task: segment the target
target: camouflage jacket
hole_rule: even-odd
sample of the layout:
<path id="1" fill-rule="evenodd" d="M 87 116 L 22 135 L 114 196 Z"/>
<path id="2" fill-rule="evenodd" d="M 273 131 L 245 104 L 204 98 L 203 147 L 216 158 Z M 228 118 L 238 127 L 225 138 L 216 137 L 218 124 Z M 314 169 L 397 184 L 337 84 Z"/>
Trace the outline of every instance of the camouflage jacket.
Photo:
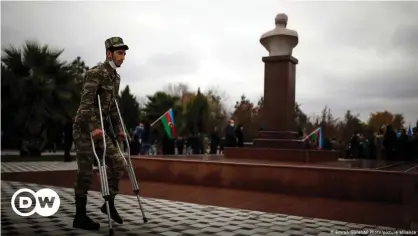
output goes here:
<path id="1" fill-rule="evenodd" d="M 96 129 L 101 129 L 101 124 L 97 96 L 100 95 L 100 99 L 102 114 L 105 125 L 108 116 L 117 131 L 123 131 L 115 103 L 115 99 L 118 95 L 120 83 L 120 75 L 111 67 L 109 63 L 105 62 L 98 65 L 86 72 L 83 85 L 80 104 L 74 121 L 79 124 L 84 130 L 89 129 L 90 132 Z"/>

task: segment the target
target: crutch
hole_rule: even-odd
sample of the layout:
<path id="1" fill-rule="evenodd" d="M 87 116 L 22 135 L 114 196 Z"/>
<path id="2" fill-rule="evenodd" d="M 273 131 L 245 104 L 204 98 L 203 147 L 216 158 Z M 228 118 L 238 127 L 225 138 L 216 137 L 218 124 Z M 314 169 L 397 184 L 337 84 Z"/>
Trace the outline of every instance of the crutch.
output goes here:
<path id="1" fill-rule="evenodd" d="M 127 150 L 128 154 L 127 153 L 128 158 L 126 158 L 122 151 L 122 150 L 118 142 L 116 140 L 116 145 L 121 156 L 124 157 L 125 163 L 127 167 L 130 180 L 131 186 L 137 198 L 142 215 L 144 223 L 145 223 L 149 222 L 145 215 L 141 202 L 141 200 L 139 194 L 139 189 L 134 170 L 131 162 L 130 153 L 130 148 L 128 136 L 125 127 L 116 99 L 114 101 L 118 114 L 123 131 L 125 140 L 127 146 Z M 111 129 L 114 130 L 112 126 L 112 122 L 110 120 Z"/>
<path id="2" fill-rule="evenodd" d="M 101 108 L 100 95 L 97 95 L 99 113 L 100 115 L 101 127 L 103 134 L 102 140 L 103 142 L 103 153 L 102 160 L 100 160 L 96 152 L 94 141 L 92 134 L 90 134 L 91 138 L 92 145 L 93 151 L 94 154 L 98 164 L 99 173 L 100 177 L 101 189 L 102 195 L 105 201 L 107 212 L 110 212 L 109 205 L 110 194 L 107 175 L 105 162 L 106 150 L 106 144 L 104 128 L 102 113 Z M 112 223 L 111 219 L 110 214 L 107 214 L 108 218 L 109 228 L 109 235 L 113 235 L 114 231 L 112 227 Z"/>

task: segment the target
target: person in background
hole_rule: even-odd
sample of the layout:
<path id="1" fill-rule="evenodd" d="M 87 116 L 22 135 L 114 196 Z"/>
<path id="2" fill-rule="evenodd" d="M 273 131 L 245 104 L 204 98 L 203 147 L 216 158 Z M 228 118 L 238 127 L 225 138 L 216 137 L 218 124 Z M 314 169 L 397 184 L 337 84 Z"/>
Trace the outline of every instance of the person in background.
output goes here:
<path id="1" fill-rule="evenodd" d="M 375 146 L 376 158 L 377 160 L 381 160 L 385 159 L 384 156 L 384 149 L 383 145 L 384 133 L 384 127 L 383 127 L 379 129 L 379 130 L 375 135 Z"/>
<path id="2" fill-rule="evenodd" d="M 350 142 L 350 153 L 353 159 L 358 159 L 360 155 L 359 151 L 360 149 L 360 139 L 359 132 L 357 131 L 355 131 L 352 136 Z"/>
<path id="3" fill-rule="evenodd" d="M 144 129 L 144 124 L 142 123 L 140 123 L 135 129 L 133 133 L 134 138 L 135 140 L 139 140 L 141 144 L 142 142 L 142 137 Z"/>
<path id="4" fill-rule="evenodd" d="M 412 148 L 411 147 L 412 151 L 412 160 L 418 160 L 418 127 L 415 128 L 414 129 L 414 130 L 411 142 Z M 418 126 L 418 124 L 416 125 Z"/>
<path id="5" fill-rule="evenodd" d="M 225 137 L 221 137 L 219 144 L 219 154 L 224 154 L 225 141 Z"/>
<path id="6" fill-rule="evenodd" d="M 141 141 L 141 152 L 140 150 L 141 155 L 147 155 L 149 152 L 150 146 L 151 148 L 150 142 L 151 144 L 151 128 L 150 124 L 146 122 L 143 129 Z"/>
<path id="7" fill-rule="evenodd" d="M 183 155 L 184 145 L 185 147 L 185 142 L 182 136 L 179 136 L 177 140 L 176 141 L 177 151 L 178 155 Z"/>
<path id="8" fill-rule="evenodd" d="M 204 151 L 205 153 L 204 148 L 204 135 L 202 133 L 198 132 L 197 136 L 198 144 L 198 154 L 205 154 Z"/>
<path id="9" fill-rule="evenodd" d="M 243 129 L 244 129 L 243 125 L 238 125 L 238 126 L 235 132 L 236 133 L 237 143 L 237 147 L 243 147 L 243 142 L 244 138 Z"/>
<path id="10" fill-rule="evenodd" d="M 194 134 L 189 134 L 187 138 L 186 144 L 187 154 L 188 155 L 196 154 L 194 153 L 194 151 L 196 143 L 195 145 L 195 143 Z"/>
<path id="11" fill-rule="evenodd" d="M 190 140 L 191 142 L 192 153 L 195 155 L 201 154 L 200 153 L 201 149 L 199 137 L 200 137 L 200 133 L 194 134 L 196 133 L 193 133 Z"/>
<path id="12" fill-rule="evenodd" d="M 400 160 L 409 160 L 409 153 L 411 152 L 410 147 L 410 143 L 409 138 L 405 129 L 401 129 L 400 133 L 401 133 L 398 139 L 397 152 L 397 156 L 399 159 Z"/>
<path id="13" fill-rule="evenodd" d="M 207 153 L 209 149 L 209 138 L 205 135 L 203 135 L 202 146 L 202 154 L 207 154 Z"/>
<path id="14" fill-rule="evenodd" d="M 133 134 L 133 140 L 131 149 L 131 153 L 132 155 L 136 155 L 140 154 L 142 145 L 142 138 L 144 127 L 145 126 L 141 123 L 134 129 Z"/>
<path id="15" fill-rule="evenodd" d="M 224 147 L 236 147 L 237 145 L 237 138 L 235 130 L 235 125 L 234 120 L 230 119 L 228 123 L 228 126 L 226 126 L 224 131 L 225 135 L 225 140 Z"/>
<path id="16" fill-rule="evenodd" d="M 210 136 L 210 154 L 217 154 L 217 150 L 219 145 L 220 145 L 220 135 L 216 126 L 213 130 L 213 131 Z"/>
<path id="17" fill-rule="evenodd" d="M 393 130 L 392 125 L 387 125 L 386 127 L 386 131 L 384 137 L 383 144 L 387 160 L 395 160 L 396 152 L 397 138 L 398 140 L 396 132 Z"/>

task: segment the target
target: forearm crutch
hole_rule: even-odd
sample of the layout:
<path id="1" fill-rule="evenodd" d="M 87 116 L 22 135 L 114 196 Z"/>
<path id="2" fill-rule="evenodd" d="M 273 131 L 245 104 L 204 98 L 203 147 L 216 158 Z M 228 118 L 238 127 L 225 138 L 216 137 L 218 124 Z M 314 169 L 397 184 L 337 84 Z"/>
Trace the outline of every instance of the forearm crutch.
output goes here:
<path id="1" fill-rule="evenodd" d="M 114 101 L 118 114 L 121 126 L 122 126 L 123 131 L 127 149 L 127 153 L 128 158 L 125 157 L 118 142 L 116 140 L 116 145 L 118 150 L 120 154 L 124 159 L 128 170 L 128 174 L 130 179 L 131 186 L 137 198 L 142 215 L 144 223 L 147 223 L 147 219 L 144 212 L 139 194 L 139 189 L 134 170 L 131 162 L 130 153 L 130 148 L 128 136 L 125 127 L 116 99 Z M 111 120 L 109 123 L 112 124 Z M 113 131 L 113 126 L 112 129 Z"/>
<path id="2" fill-rule="evenodd" d="M 108 183 L 105 160 L 106 152 L 106 142 L 104 128 L 102 113 L 101 108 L 100 95 L 97 95 L 99 113 L 100 115 L 101 126 L 102 132 L 103 150 L 102 159 L 100 160 L 96 152 L 94 140 L 94 139 L 91 133 L 90 135 L 92 144 L 93 152 L 98 164 L 99 173 L 100 177 L 101 189 L 102 195 L 105 201 L 106 207 L 107 212 L 110 212 L 109 206 L 110 194 Z M 110 214 L 107 214 L 108 218 L 109 228 L 109 235 L 113 235 L 114 233 L 112 226 L 112 222 L 111 219 Z"/>

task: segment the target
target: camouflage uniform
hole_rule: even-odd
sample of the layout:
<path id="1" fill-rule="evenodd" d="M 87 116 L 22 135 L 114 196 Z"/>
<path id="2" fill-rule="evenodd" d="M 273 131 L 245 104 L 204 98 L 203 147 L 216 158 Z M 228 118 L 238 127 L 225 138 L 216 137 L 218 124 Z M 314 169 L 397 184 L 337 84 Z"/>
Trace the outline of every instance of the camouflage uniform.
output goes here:
<path id="1" fill-rule="evenodd" d="M 98 95 L 100 95 L 101 111 L 103 119 L 106 144 L 106 162 L 109 188 L 111 197 L 107 200 L 109 208 L 109 213 L 105 202 L 100 209 L 103 214 L 110 214 L 111 219 L 122 225 L 123 220 L 118 213 L 115 207 L 114 198 L 118 193 L 118 189 L 119 181 L 125 170 L 125 160 L 119 153 L 115 146 L 117 141 L 113 133 L 123 131 L 115 103 L 115 99 L 118 94 L 120 82 L 120 77 L 108 61 L 106 62 L 90 69 L 86 74 L 84 79 L 80 105 L 74 120 L 73 131 L 73 136 L 77 154 L 77 158 L 78 171 L 75 186 L 75 198 L 76 212 L 72 227 L 87 230 L 99 230 L 100 224 L 88 217 L 86 208 L 87 202 L 87 194 L 92 182 L 93 164 L 95 159 L 91 139 L 91 132 L 97 129 L 102 129 L 98 104 Z M 115 50 L 128 50 L 128 46 L 124 44 L 122 39 L 118 37 L 113 37 L 105 41 L 106 50 L 113 52 Z M 102 140 L 95 142 L 95 147 L 98 154 L 103 153 Z M 108 137 L 110 133 L 112 137 Z"/>
<path id="2" fill-rule="evenodd" d="M 102 115 L 104 120 L 106 144 L 106 160 L 109 189 L 111 196 L 117 195 L 119 191 L 118 187 L 119 181 L 125 170 L 125 161 L 118 151 L 108 134 L 109 125 L 106 121 L 110 121 L 116 132 L 123 131 L 114 100 L 118 94 L 120 82 L 120 76 L 111 66 L 107 61 L 92 68 L 86 73 L 83 86 L 80 105 L 76 115 L 73 130 L 74 141 L 77 153 L 77 158 L 78 171 L 75 186 L 75 196 L 86 198 L 92 182 L 93 171 L 92 171 L 94 160 L 95 159 L 91 142 L 91 132 L 96 129 L 101 129 L 101 124 L 98 106 L 97 95 L 100 95 Z M 110 47 L 120 47 L 123 42 L 121 38 L 114 37 L 105 41 L 106 50 Z M 102 140 L 95 141 L 95 146 L 99 157 L 101 160 L 102 148 Z"/>

